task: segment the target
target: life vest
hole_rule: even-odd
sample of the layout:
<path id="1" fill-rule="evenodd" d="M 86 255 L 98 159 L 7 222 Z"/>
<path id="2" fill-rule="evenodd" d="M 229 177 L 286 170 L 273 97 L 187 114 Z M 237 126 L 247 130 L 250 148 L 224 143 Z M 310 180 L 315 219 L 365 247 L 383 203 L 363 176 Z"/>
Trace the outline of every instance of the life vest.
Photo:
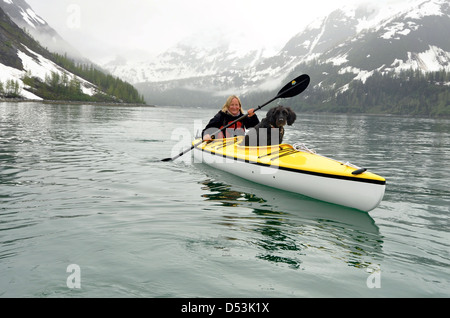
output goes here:
<path id="1" fill-rule="evenodd" d="M 234 124 L 230 126 L 225 129 L 225 134 L 226 138 L 231 138 L 236 136 L 245 135 L 245 128 L 242 122 L 240 121 L 239 121 Z M 219 139 L 225 138 L 222 130 L 217 136 L 216 138 Z M 233 121 L 229 121 L 228 123 L 224 123 L 220 128 L 221 129 Z"/>

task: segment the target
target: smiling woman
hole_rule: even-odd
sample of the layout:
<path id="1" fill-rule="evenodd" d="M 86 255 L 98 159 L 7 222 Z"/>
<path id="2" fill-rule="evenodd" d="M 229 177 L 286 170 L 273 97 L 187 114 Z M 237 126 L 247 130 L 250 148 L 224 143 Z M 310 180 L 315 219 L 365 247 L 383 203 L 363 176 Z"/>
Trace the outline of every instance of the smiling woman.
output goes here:
<path id="1" fill-rule="evenodd" d="M 242 118 L 239 118 L 244 115 L 240 99 L 235 95 L 229 96 L 221 110 L 212 118 L 202 132 L 203 140 L 211 140 L 214 138 L 222 138 L 226 135 L 227 137 L 241 135 L 245 135 L 245 129 L 253 127 L 259 123 L 259 119 L 254 113 L 254 109 L 252 108 L 248 110 L 248 115 Z M 220 130 L 226 126 L 230 127 L 226 129 L 225 134 L 222 131 L 216 135 L 212 136 L 218 129 Z"/>

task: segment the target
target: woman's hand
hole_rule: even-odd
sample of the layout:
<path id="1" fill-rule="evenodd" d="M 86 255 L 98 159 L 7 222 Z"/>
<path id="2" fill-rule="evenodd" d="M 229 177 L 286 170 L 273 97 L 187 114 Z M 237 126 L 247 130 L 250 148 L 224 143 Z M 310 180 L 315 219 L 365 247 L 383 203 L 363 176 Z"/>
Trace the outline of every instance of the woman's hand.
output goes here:
<path id="1" fill-rule="evenodd" d="M 254 109 L 252 108 L 248 110 L 248 117 L 252 117 L 254 114 Z"/>
<path id="2" fill-rule="evenodd" d="M 214 139 L 208 134 L 207 134 L 203 136 L 203 141 L 211 141 Z"/>

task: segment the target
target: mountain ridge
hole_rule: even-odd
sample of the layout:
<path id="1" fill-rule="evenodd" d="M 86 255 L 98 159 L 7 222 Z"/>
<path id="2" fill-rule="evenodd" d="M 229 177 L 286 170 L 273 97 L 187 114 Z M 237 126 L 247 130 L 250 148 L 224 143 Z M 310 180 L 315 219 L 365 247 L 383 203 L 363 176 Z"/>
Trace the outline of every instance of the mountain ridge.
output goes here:
<path id="1" fill-rule="evenodd" d="M 90 64 L 79 64 L 67 56 L 67 51 L 64 55 L 50 52 L 34 39 L 27 29 L 23 29 L 17 24 L 24 25 L 28 24 L 31 20 L 45 27 L 43 33 L 51 29 L 46 22 L 35 14 L 24 0 L 5 0 L 0 3 L 0 97 L 39 100 L 57 99 L 87 101 L 124 103 L 129 102 L 145 103 L 135 88 L 121 80 L 105 73 Z M 3 7 L 7 8 L 8 12 L 3 11 Z M 25 21 L 20 22 L 20 15 Z M 51 35 L 56 33 L 49 31 Z M 14 17 L 15 23 L 10 16 Z"/>
<path id="2" fill-rule="evenodd" d="M 42 45 L 50 51 L 63 55 L 67 54 L 71 58 L 77 61 L 82 61 L 87 62 L 87 59 L 83 57 L 79 51 L 61 37 L 56 30 L 55 30 L 41 17 L 37 14 L 25 0 L 0 0 L 0 6 L 8 15 L 13 22 L 22 29 L 24 30 Z"/>
<path id="3" fill-rule="evenodd" d="M 181 71 L 181 77 L 174 76 L 167 80 L 156 77 L 152 80 L 150 75 L 145 82 L 138 83 L 134 80 L 135 85 L 145 96 L 158 104 L 179 104 L 191 106 L 208 105 L 212 106 L 229 93 L 236 93 L 244 97 L 272 93 L 291 77 L 295 77 L 300 73 L 310 72 L 312 80 L 310 89 L 304 95 L 311 95 L 310 91 L 328 90 L 327 98 L 322 103 L 330 102 L 331 95 L 338 95 L 346 92 L 355 81 L 364 83 L 376 73 L 390 73 L 394 77 L 408 69 L 419 70 L 425 73 L 443 71 L 450 72 L 450 45 L 443 35 L 450 27 L 450 5 L 444 0 L 416 0 L 408 3 L 408 6 L 392 5 L 388 7 L 381 7 L 371 4 L 367 6 L 348 6 L 334 11 L 321 19 L 316 20 L 289 40 L 277 54 L 259 59 L 245 67 L 234 67 L 231 59 L 226 68 L 208 69 L 208 73 L 197 72 L 191 78 Z M 159 57 L 169 56 L 164 64 L 155 63 L 149 72 L 170 72 L 184 69 L 183 54 L 190 54 L 188 46 L 176 55 L 169 55 L 170 50 Z M 223 60 L 234 53 L 224 49 L 221 57 L 204 50 L 202 59 L 197 59 L 191 55 L 188 63 L 191 70 L 204 63 L 204 56 L 208 56 L 213 60 Z M 108 69 L 114 74 L 132 81 L 125 73 L 131 71 L 142 74 L 149 74 L 145 68 L 135 68 L 125 65 L 122 73 L 109 65 Z M 159 71 L 157 65 L 164 65 Z"/>

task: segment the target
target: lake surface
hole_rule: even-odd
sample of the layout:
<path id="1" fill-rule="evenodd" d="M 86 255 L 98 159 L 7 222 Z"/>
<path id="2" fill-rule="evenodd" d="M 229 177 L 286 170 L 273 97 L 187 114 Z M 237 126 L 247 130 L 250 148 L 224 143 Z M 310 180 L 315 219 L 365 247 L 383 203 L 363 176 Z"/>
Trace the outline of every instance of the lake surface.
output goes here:
<path id="1" fill-rule="evenodd" d="M 323 155 L 364 167 L 387 178 L 386 194 L 379 207 L 369 213 L 362 212 L 326 203 L 252 183 L 193 162 L 190 152 L 174 162 L 161 162 L 161 158 L 170 157 L 187 147 L 197 133 L 218 110 L 175 107 L 140 107 L 73 105 L 55 105 L 35 103 L 0 103 L 0 297 L 322 297 L 450 297 L 450 121 L 442 119 L 421 119 L 396 117 L 298 114 L 297 122 L 286 130 L 285 141 L 289 143 L 302 142 Z M 262 109 L 258 114 L 261 119 L 266 112 Z"/>

